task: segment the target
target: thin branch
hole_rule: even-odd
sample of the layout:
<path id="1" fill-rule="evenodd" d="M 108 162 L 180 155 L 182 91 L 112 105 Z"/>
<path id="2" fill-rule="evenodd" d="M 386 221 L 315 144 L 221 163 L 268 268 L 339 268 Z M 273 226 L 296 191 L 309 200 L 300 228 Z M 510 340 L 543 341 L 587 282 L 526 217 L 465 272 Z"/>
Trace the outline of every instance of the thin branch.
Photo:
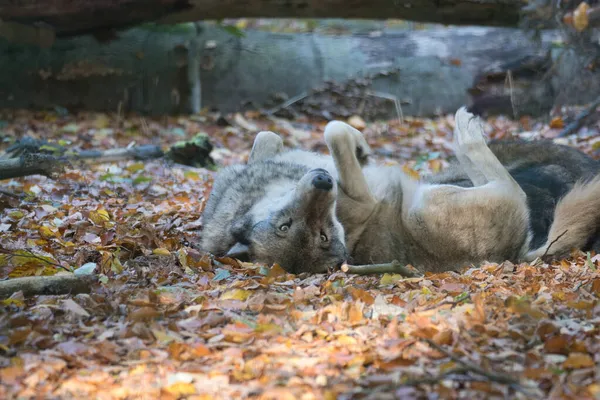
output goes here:
<path id="1" fill-rule="evenodd" d="M 311 95 L 307 92 L 303 92 L 298 95 L 291 98 L 277 106 L 276 106 L 271 109 L 266 111 L 267 116 L 268 115 L 272 115 L 281 110 L 286 108 L 303 99 Z"/>
<path id="2" fill-rule="evenodd" d="M 381 98 L 388 100 L 393 101 L 395 107 L 399 122 L 404 125 L 404 118 L 402 109 L 401 104 L 397 96 L 391 94 L 379 92 L 369 91 L 368 90 L 367 95 L 368 95 Z"/>
<path id="3" fill-rule="evenodd" d="M 448 357 L 452 360 L 461 365 L 471 372 L 485 377 L 490 381 L 503 384 L 519 386 L 520 384 L 519 380 L 511 376 L 506 374 L 486 371 L 480 366 L 465 360 L 455 355 L 429 339 L 424 339 L 429 345 L 431 347 Z"/>
<path id="4" fill-rule="evenodd" d="M 24 197 L 22 194 L 18 194 L 2 189 L 0 189 L 0 194 L 10 197 L 18 199 L 22 199 Z"/>
<path id="5" fill-rule="evenodd" d="M 444 380 L 450 379 L 451 380 L 460 380 L 458 379 L 452 379 L 453 376 L 462 375 L 467 379 L 460 379 L 461 381 L 465 380 L 474 381 L 481 381 L 483 378 L 472 377 L 467 375 L 468 372 L 472 372 L 467 368 L 457 368 L 448 371 L 436 376 L 421 378 L 409 379 L 401 383 L 397 386 L 416 386 L 424 384 L 428 384 L 430 385 L 437 384 Z"/>
<path id="6" fill-rule="evenodd" d="M 354 274 L 363 275 L 387 273 L 401 274 L 406 277 L 419 277 L 423 275 L 417 271 L 401 264 L 396 260 L 389 263 L 379 264 L 357 265 L 350 265 L 346 264 L 342 266 L 342 271 L 347 273 Z"/>
<path id="7" fill-rule="evenodd" d="M 562 237 L 568 232 L 568 229 L 566 230 L 552 241 L 547 247 L 544 253 L 541 258 L 542 259 L 544 259 L 547 255 L 552 245 L 554 244 Z"/>
<path id="8" fill-rule="evenodd" d="M 583 125 L 585 121 L 588 117 L 596 112 L 596 108 L 600 107 L 600 96 L 594 100 L 587 108 L 576 117 L 574 121 L 569 124 L 561 131 L 557 137 L 563 137 L 568 136 L 577 132 Z"/>
<path id="9" fill-rule="evenodd" d="M 43 262 L 47 264 L 64 270 L 69 272 L 71 271 L 59 263 L 55 263 L 35 254 L 30 250 L 26 249 L 22 250 L 27 254 L 17 254 L 0 248 L 0 254 L 6 254 L 8 259 L 9 260 L 15 257 L 33 258 Z"/>

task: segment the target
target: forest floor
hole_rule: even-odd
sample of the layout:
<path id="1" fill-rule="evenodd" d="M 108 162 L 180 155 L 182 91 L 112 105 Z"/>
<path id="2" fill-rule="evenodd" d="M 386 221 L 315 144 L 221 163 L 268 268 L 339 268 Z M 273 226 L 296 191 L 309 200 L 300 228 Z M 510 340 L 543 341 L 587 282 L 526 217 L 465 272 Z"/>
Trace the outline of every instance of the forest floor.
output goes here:
<path id="1" fill-rule="evenodd" d="M 0 301 L 0 398 L 83 398 L 112 399 L 145 398 L 311 399 L 388 398 L 600 398 L 600 348 L 600 255 L 580 254 L 549 264 L 487 264 L 465 267 L 462 273 L 431 274 L 407 280 L 398 275 L 360 276 L 344 274 L 290 275 L 280 268 L 213 258 L 197 250 L 199 221 L 215 172 L 159 161 L 91 165 L 75 162 L 55 180 L 38 176 L 2 181 L 0 188 L 26 197 L 0 196 L 0 279 L 36 275 L 71 274 L 80 267 L 100 277 L 89 294 L 25 297 L 21 292 Z M 205 131 L 211 138 L 218 167 L 246 161 L 256 132 L 267 129 L 283 134 L 287 145 L 325 152 L 323 121 L 274 119 L 251 113 L 223 116 L 204 114 L 190 117 L 148 118 L 95 113 L 15 112 L 0 112 L 0 134 L 5 149 L 13 139 L 28 136 L 53 140 L 77 149 L 106 149 L 150 142 L 165 147 Z M 443 170 L 451 154 L 453 116 L 368 123 L 363 131 L 378 161 L 397 165 L 415 176 Z M 567 111 L 546 123 L 529 120 L 487 119 L 486 130 L 490 138 L 525 137 L 555 138 L 574 111 Z M 599 158 L 600 140 L 598 124 L 560 140 Z"/>

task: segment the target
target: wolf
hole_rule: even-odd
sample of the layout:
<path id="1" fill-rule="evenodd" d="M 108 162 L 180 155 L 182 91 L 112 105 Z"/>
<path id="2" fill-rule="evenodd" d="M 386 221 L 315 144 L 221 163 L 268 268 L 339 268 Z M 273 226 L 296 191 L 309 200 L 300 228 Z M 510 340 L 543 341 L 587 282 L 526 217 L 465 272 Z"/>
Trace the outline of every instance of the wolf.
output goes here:
<path id="1" fill-rule="evenodd" d="M 282 141 L 275 133 L 266 131 L 258 134 L 246 165 L 234 165 L 220 171 L 214 181 L 211 192 L 201 218 L 202 228 L 200 248 L 215 255 L 235 257 L 240 259 L 271 264 L 277 263 L 290 273 L 311 272 L 322 272 L 340 265 L 348 258 L 345 242 L 344 230 L 336 215 L 337 187 L 335 180 L 327 170 L 333 171 L 331 159 L 306 152 L 311 160 L 292 162 L 282 159 L 269 159 L 263 155 L 276 155 L 282 151 Z M 295 158 L 302 160 L 302 152 Z"/>
<path id="2" fill-rule="evenodd" d="M 251 157 L 255 160 L 281 160 L 309 166 L 317 159 L 338 183 L 336 214 L 344 229 L 346 246 L 353 263 L 367 264 L 388 262 L 394 260 L 415 266 L 423 271 L 441 272 L 487 261 L 494 262 L 532 260 L 543 255 L 561 256 L 576 248 L 599 248 L 600 204 L 600 164 L 577 150 L 547 142 L 501 141 L 486 144 L 481 121 L 463 107 L 456 112 L 454 138 L 456 160 L 448 170 L 420 181 L 409 178 L 399 168 L 367 165 L 357 157 L 370 151 L 359 131 L 340 121 L 332 121 L 326 126 L 324 135 L 332 160 L 327 162 L 313 154 L 299 150 L 282 151 L 282 140 L 274 134 L 258 136 Z"/>

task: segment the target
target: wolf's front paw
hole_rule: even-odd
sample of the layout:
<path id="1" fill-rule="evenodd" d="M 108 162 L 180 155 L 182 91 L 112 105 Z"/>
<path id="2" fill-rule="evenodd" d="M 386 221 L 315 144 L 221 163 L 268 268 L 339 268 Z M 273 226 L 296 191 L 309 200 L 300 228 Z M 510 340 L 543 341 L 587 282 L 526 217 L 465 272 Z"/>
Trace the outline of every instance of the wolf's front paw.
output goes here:
<path id="1" fill-rule="evenodd" d="M 332 147 L 338 147 L 343 144 L 350 145 L 354 152 L 356 157 L 361 165 L 367 164 L 368 157 L 373 153 L 362 133 L 348 124 L 340 121 L 330 121 L 325 128 L 325 139 L 331 150 Z"/>

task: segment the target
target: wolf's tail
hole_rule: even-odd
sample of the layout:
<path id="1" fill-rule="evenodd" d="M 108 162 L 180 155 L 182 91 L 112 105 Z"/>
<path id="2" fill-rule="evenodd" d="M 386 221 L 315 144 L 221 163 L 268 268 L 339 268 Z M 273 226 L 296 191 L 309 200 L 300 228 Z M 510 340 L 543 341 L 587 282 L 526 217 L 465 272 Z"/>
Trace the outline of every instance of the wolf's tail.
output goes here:
<path id="1" fill-rule="evenodd" d="M 600 226 L 600 174 L 591 180 L 579 182 L 559 201 L 554 213 L 554 220 L 550 228 L 547 242 L 538 249 L 530 251 L 526 256 L 526 260 L 531 261 L 546 254 L 556 256 L 564 256 L 574 249 L 581 249 L 586 246 L 599 230 Z"/>

